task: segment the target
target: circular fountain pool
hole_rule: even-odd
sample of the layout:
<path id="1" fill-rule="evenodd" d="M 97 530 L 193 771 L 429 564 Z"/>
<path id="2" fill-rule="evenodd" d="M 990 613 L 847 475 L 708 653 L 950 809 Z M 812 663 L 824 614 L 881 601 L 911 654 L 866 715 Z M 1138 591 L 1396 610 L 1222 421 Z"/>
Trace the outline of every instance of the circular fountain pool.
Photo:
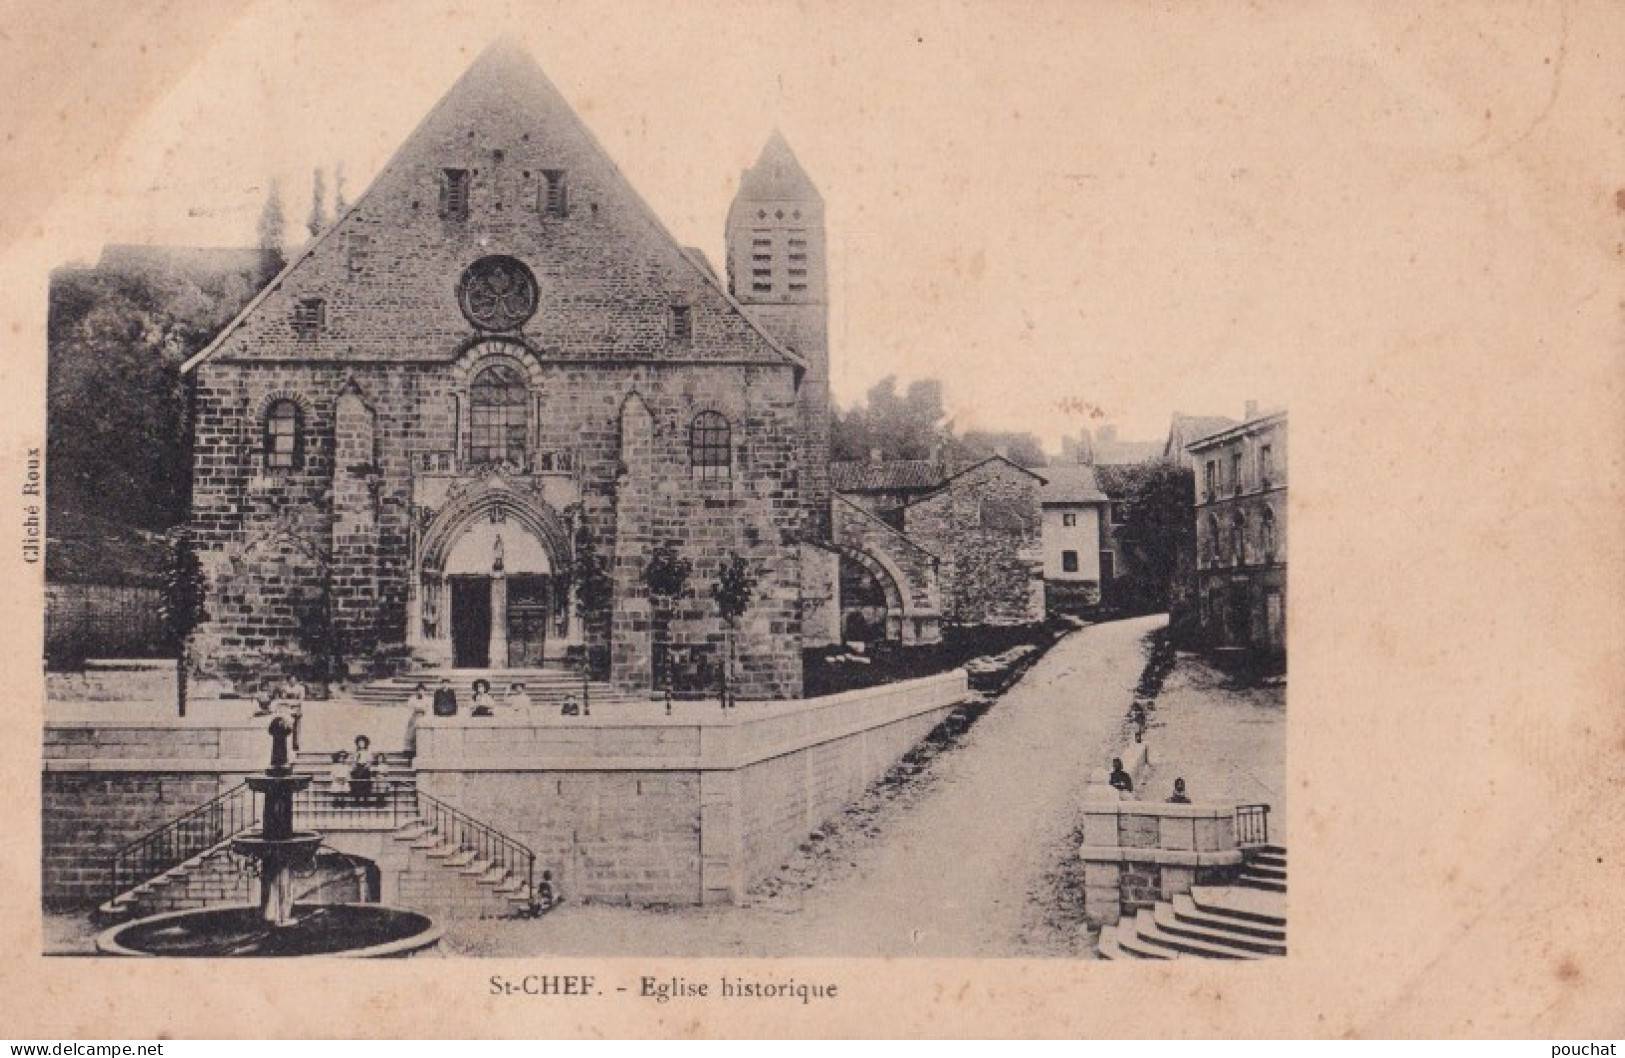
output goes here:
<path id="1" fill-rule="evenodd" d="M 424 914 L 375 904 L 296 905 L 290 925 L 280 926 L 266 922 L 261 908 L 249 904 L 170 912 L 143 918 L 108 929 L 97 937 L 97 949 L 105 954 L 180 957 L 279 957 L 302 956 L 383 957 L 409 955 L 432 947 L 440 938 L 444 929 Z"/>

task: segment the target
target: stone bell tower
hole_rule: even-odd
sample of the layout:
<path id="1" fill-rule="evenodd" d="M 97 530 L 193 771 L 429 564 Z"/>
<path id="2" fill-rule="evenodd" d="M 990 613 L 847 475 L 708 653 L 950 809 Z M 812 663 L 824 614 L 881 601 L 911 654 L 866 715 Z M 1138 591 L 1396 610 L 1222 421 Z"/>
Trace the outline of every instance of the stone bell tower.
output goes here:
<path id="1" fill-rule="evenodd" d="M 773 132 L 755 165 L 745 171 L 727 219 L 727 269 L 730 292 L 772 336 L 801 357 L 808 365 L 799 390 L 801 442 L 800 490 L 805 510 L 804 533 L 811 539 L 828 538 L 831 499 L 829 474 L 830 416 L 826 247 L 823 199 L 780 133 Z"/>

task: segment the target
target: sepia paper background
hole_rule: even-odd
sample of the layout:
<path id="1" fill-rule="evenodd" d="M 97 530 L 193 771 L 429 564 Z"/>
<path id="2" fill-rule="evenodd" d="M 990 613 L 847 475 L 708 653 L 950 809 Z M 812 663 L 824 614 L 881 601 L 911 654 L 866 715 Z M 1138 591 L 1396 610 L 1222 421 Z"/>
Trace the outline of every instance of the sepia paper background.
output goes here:
<path id="1" fill-rule="evenodd" d="M 733 1035 L 1625 1036 L 1625 505 L 1625 361 L 1620 328 L 1625 235 L 1625 10 L 1613 3 L 972 3 L 422 4 L 7 3 L 0 23 L 4 196 L 0 201 L 0 387 L 5 404 L 0 607 L 5 674 L 0 1023 L 14 1037 Z M 296 35 L 298 63 L 253 71 L 269 92 L 302 77 L 339 84 L 359 53 L 415 41 L 389 57 L 403 91 L 439 94 L 474 56 L 465 47 L 515 30 L 667 221 L 719 233 L 737 169 L 753 160 L 708 132 L 708 108 L 732 121 L 775 62 L 788 71 L 743 139 L 757 145 L 780 119 L 816 181 L 909 123 L 887 100 L 933 100 L 965 133 L 917 149 L 892 201 L 866 202 L 879 231 L 895 209 L 969 247 L 993 247 L 989 264 L 934 258 L 944 240 L 848 239 L 852 276 L 894 275 L 833 288 L 837 319 L 901 318 L 895 349 L 855 349 L 831 333 L 839 398 L 885 372 L 841 363 L 870 355 L 905 378 L 958 374 L 961 422 L 1051 430 L 1057 387 L 1030 352 L 1001 361 L 996 301 L 1030 297 L 1040 330 L 1066 306 L 1110 303 L 1113 348 L 1133 342 L 1121 320 L 1144 318 L 1144 375 L 1103 377 L 1079 396 L 1139 408 L 1232 414 L 1254 392 L 1291 408 L 1292 445 L 1288 806 L 1293 854 L 1289 958 L 1248 964 L 997 960 L 477 960 L 208 962 L 42 958 L 38 906 L 41 567 L 21 563 L 21 458 L 44 440 L 44 323 L 48 269 L 94 252 L 144 202 L 99 191 L 155 147 L 151 123 L 257 19 Z M 1111 218 L 1118 231 L 1166 240 L 1168 272 L 1193 275 L 1188 306 L 1143 298 L 1152 276 L 1101 258 L 1101 243 L 1018 265 L 1024 243 L 1090 194 L 1090 182 L 1017 172 L 993 209 L 980 191 L 917 175 L 964 169 L 1006 120 L 1061 138 L 1079 113 L 1115 115 L 1098 146 L 1100 174 L 1121 190 L 1180 129 L 1220 120 L 1235 153 L 1161 155 L 1217 187 L 1244 169 L 1265 185 Z M 766 972 L 842 985 L 836 1004 L 657 1004 L 613 994 L 592 1000 L 490 998 L 490 974 L 597 973 L 611 980 Z M 682 134 L 641 136 L 664 166 L 622 160 L 651 91 L 692 96 Z M 1064 341 L 1040 350 L 1074 389 L 1092 378 L 1089 312 Z M 795 127 L 803 93 L 829 91 L 851 108 L 851 127 Z M 267 134 L 246 114 L 236 136 L 214 144 L 226 174 Z M 1233 227 L 1238 254 L 1215 271 L 1207 217 Z M 1056 112 L 1002 113 L 1005 88 L 1043 98 Z M 375 38 L 332 29 L 359 11 L 396 28 Z M 1024 372 L 1018 391 L 992 386 L 979 406 L 978 373 Z M 685 185 L 704 196 L 693 217 L 668 215 Z M 283 188 L 291 232 L 307 207 L 296 185 Z M 944 48 L 923 74 L 907 49 Z M 1055 272 L 1088 278 L 1078 290 L 1045 279 Z M 1021 312 L 1011 312 L 1009 347 L 1021 346 Z M 1212 115 L 1188 110 L 1211 87 Z M 934 78 L 961 63 L 977 76 Z M 699 64 L 704 80 L 671 79 Z"/>

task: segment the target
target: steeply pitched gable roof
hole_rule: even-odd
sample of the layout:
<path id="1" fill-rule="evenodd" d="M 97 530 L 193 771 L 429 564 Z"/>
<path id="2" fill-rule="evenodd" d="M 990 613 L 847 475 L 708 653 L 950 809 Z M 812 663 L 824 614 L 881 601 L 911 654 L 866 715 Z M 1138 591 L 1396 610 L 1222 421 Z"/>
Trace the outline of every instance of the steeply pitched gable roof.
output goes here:
<path id="1" fill-rule="evenodd" d="M 628 306 L 659 307 L 678 290 L 713 317 L 684 351 L 663 352 L 660 358 L 694 360 L 740 359 L 805 368 L 806 362 L 767 331 L 733 299 L 712 269 L 678 244 L 530 56 L 514 44 L 499 41 L 484 52 L 427 115 L 356 203 L 294 259 L 238 317 L 183 368 L 188 371 L 224 351 L 233 358 L 279 357 L 338 360 L 450 359 L 472 335 L 453 306 L 459 267 L 447 273 L 444 258 L 472 260 L 486 253 L 508 253 L 533 265 L 543 304 L 523 331 L 525 338 L 565 357 L 612 360 L 664 333 L 664 314 L 651 311 L 635 320 Z M 436 184 L 447 166 L 471 172 L 472 191 L 499 205 L 458 227 L 437 218 Z M 525 191 L 552 169 L 568 170 L 572 221 L 548 226 Z M 312 294 L 329 298 L 330 335 L 318 342 L 296 346 L 289 316 L 298 299 Z M 367 238 L 372 270 L 350 285 L 345 245 L 350 234 Z M 613 292 L 595 296 L 579 292 L 571 269 L 589 267 L 614 277 Z M 376 325 L 377 313 L 390 313 L 394 332 Z"/>
<path id="2" fill-rule="evenodd" d="M 1107 497 L 1097 484 L 1095 468 L 1087 465 L 1051 465 L 1040 469 L 1046 481 L 1040 493 L 1041 503 L 1047 505 L 1106 503 Z"/>
<path id="3" fill-rule="evenodd" d="M 1203 438 L 1230 428 L 1238 424 L 1236 420 L 1223 416 L 1186 415 L 1176 412 L 1172 418 L 1168 440 L 1164 448 L 1164 457 L 1177 458 L 1187 445 Z"/>
<path id="4" fill-rule="evenodd" d="M 986 458 L 945 478 L 937 488 L 926 494 L 909 500 L 907 506 L 926 501 L 958 486 L 968 476 L 1001 470 L 1008 468 L 1032 478 L 1042 486 L 1047 480 L 1040 472 L 1022 466 L 1003 456 L 995 455 Z"/>

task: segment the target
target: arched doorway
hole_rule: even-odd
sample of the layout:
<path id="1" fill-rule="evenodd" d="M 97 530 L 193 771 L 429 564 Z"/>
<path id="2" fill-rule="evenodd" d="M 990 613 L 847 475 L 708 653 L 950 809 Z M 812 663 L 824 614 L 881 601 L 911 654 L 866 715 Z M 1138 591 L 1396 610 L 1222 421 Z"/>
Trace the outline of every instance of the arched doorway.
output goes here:
<path id="1" fill-rule="evenodd" d="M 419 549 L 422 654 L 454 668 L 538 668 L 562 655 L 571 635 L 565 541 L 568 535 L 559 516 L 542 500 L 496 485 L 460 498 L 432 520 Z"/>
<path id="2" fill-rule="evenodd" d="M 840 548 L 839 574 L 842 636 L 848 641 L 858 640 L 867 642 L 898 641 L 904 638 L 904 598 L 891 571 L 871 554 L 848 548 Z"/>

